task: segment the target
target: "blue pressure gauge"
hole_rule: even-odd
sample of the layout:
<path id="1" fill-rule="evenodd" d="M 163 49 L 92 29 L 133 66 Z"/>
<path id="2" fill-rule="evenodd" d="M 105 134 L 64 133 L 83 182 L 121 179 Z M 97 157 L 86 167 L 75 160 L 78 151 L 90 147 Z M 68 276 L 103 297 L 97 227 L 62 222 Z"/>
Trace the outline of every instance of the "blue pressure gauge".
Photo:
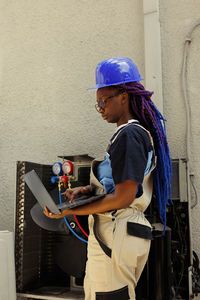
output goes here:
<path id="1" fill-rule="evenodd" d="M 52 172 L 53 170 L 54 175 L 61 175 L 62 173 L 62 163 L 58 162 L 54 163 L 52 167 Z"/>

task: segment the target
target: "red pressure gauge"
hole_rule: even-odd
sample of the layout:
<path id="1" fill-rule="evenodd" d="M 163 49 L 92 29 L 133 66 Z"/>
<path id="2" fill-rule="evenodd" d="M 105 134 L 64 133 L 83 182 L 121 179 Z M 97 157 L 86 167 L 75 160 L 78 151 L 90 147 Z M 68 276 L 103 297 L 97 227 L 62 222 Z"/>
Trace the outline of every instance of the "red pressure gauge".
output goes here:
<path id="1" fill-rule="evenodd" d="M 62 170 L 64 174 L 69 174 L 73 173 L 73 163 L 70 161 L 64 161 L 62 165 Z"/>

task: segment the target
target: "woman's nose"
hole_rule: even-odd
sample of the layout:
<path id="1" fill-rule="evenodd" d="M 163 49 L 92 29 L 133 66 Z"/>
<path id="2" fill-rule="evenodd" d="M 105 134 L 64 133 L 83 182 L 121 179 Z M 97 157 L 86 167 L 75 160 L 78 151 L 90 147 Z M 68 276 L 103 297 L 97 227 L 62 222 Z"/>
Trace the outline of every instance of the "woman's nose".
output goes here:
<path id="1" fill-rule="evenodd" d="M 101 113 L 105 112 L 104 111 L 104 109 L 100 107 L 99 108 L 98 112 Z"/>

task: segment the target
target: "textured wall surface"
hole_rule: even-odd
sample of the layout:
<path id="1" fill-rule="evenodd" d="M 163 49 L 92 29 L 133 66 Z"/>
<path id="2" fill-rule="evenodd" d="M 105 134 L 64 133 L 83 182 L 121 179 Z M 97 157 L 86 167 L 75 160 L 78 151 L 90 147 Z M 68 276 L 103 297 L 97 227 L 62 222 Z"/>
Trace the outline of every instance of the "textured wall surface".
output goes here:
<path id="1" fill-rule="evenodd" d="M 186 157 L 186 111 L 181 84 L 181 75 L 183 59 L 184 42 L 187 34 L 195 22 L 199 19 L 200 3 L 198 0 L 175 1 L 171 0 L 165 1 L 160 0 L 160 7 L 161 32 L 162 46 L 163 82 L 164 111 L 167 122 L 167 130 L 171 153 L 173 158 L 182 158 Z M 190 145 L 192 154 L 191 161 L 191 170 L 194 175 L 194 180 L 199 196 L 200 190 L 200 129 L 200 120 L 199 116 L 200 112 L 199 105 L 200 83 L 200 62 L 199 58 L 200 48 L 200 24 L 192 34 L 192 39 L 189 50 L 187 70 L 188 97 L 191 109 L 191 132 Z M 200 255 L 200 203 L 191 210 L 192 237 L 194 250 Z M 192 205 L 195 201 L 194 193 L 192 189 Z"/>
<path id="2" fill-rule="evenodd" d="M 0 141 L 0 174 L 1 178 L 0 193 L 0 230 L 14 230 L 14 224 L 16 165 L 16 161 L 23 160 L 41 163 L 52 163 L 56 161 L 58 155 L 67 155 L 87 153 L 96 157 L 103 156 L 109 137 L 113 134 L 114 127 L 104 122 L 94 109 L 95 99 L 95 91 L 87 91 L 86 88 L 94 85 L 94 70 L 97 63 L 105 58 L 113 56 L 130 56 L 139 67 L 142 77 L 144 77 L 144 41 L 142 0 L 103 0 L 99 1 L 89 0 L 17 0 L 0 0 L 0 122 L 1 126 Z M 172 158 L 185 157 L 186 153 L 186 117 L 181 84 L 181 74 L 184 40 L 192 23 L 199 18 L 200 4 L 199 0 L 160 0 L 160 10 L 163 80 L 164 114 L 167 120 L 167 130 Z M 195 175 L 195 182 L 199 192 L 200 188 L 200 141 L 199 97 L 200 91 L 199 83 L 200 75 L 199 69 L 200 31 L 200 26 L 194 31 L 188 59 L 188 93 L 191 106 L 191 124 L 192 170 Z M 194 249 L 200 254 L 200 203 L 192 211 L 192 224 Z M 192 201 L 195 201 L 194 195 L 192 191 Z"/>
<path id="3" fill-rule="evenodd" d="M 95 84 L 94 71 L 97 63 L 106 58 L 114 56 L 127 56 L 132 58 L 139 66 L 142 76 L 144 76 L 144 55 L 142 1 L 138 0 L 113 0 L 109 1 L 77 0 L 44 0 L 40 1 L 22 0 L 16 1 L 0 0 L 0 122 L 1 126 L 0 143 L 0 174 L 1 178 L 0 193 L 1 208 L 0 213 L 0 230 L 5 229 L 14 230 L 15 184 L 16 161 L 23 160 L 41 163 L 52 163 L 57 160 L 57 155 L 66 155 L 87 153 L 93 156 L 102 156 L 114 129 L 111 125 L 106 124 L 97 113 L 94 107 L 95 101 L 95 91 L 85 90 Z"/>

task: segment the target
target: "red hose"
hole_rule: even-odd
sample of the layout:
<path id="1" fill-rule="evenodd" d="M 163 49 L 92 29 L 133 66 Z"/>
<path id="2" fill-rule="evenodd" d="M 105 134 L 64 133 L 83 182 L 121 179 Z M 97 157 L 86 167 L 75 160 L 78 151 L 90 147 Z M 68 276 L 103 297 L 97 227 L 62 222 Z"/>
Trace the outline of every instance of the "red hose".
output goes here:
<path id="1" fill-rule="evenodd" d="M 76 216 L 77 215 L 73 215 L 75 219 L 78 226 L 82 232 L 87 238 L 88 236 L 88 235 L 84 230 L 80 224 Z"/>

